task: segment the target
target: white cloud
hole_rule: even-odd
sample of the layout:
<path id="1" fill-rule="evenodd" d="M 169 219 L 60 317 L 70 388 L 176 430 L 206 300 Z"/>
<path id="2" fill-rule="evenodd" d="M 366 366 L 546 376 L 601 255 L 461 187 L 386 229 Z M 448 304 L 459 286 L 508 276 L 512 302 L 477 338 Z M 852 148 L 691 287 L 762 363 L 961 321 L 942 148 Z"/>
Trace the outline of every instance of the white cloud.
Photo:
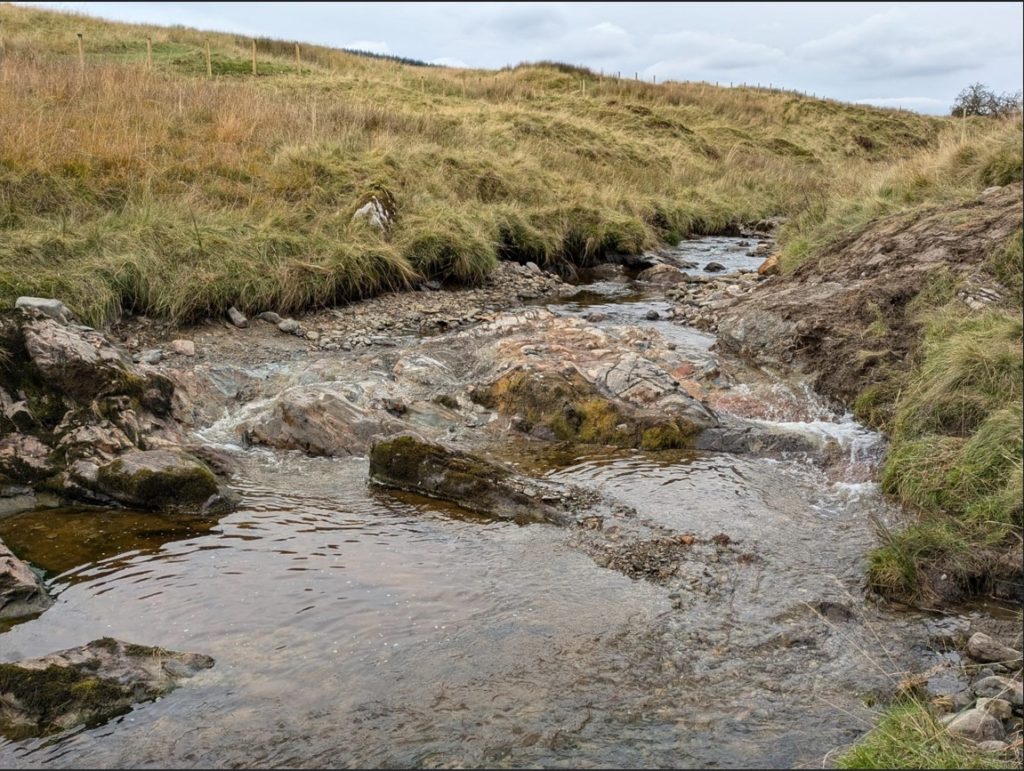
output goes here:
<path id="1" fill-rule="evenodd" d="M 667 77 L 687 77 L 687 73 L 711 71 L 727 71 L 764 66 L 785 60 L 785 54 L 781 49 L 761 43 L 740 40 L 736 38 L 696 30 L 654 35 L 652 42 L 653 47 L 663 58 L 645 70 L 646 74 Z"/>
<path id="2" fill-rule="evenodd" d="M 947 102 L 936 98 L 917 96 L 905 96 L 903 97 L 874 97 L 857 100 L 853 103 L 883 107 L 899 107 L 916 111 L 937 114 L 947 113 L 950 106 Z"/>
<path id="3" fill-rule="evenodd" d="M 584 59 L 601 60 L 633 54 L 636 49 L 630 33 L 618 25 L 606 21 L 591 26 L 582 31 L 569 33 L 559 44 L 559 48 L 564 51 L 573 62 Z"/>
<path id="4" fill-rule="evenodd" d="M 442 66 L 458 68 L 467 68 L 469 65 L 460 59 L 452 57 L 437 57 L 439 58 L 430 59 L 428 63 Z"/>
<path id="5" fill-rule="evenodd" d="M 902 8 L 895 8 L 873 15 L 860 22 L 797 46 L 794 53 L 798 58 L 823 66 L 845 69 L 861 80 L 901 77 L 927 77 L 974 69 L 991 57 L 991 37 L 984 39 L 964 28 L 925 26 L 920 23 L 921 10 L 910 12 Z"/>
<path id="6" fill-rule="evenodd" d="M 492 6 L 482 5 L 485 10 L 482 16 L 470 16 L 464 27 L 471 31 L 485 30 L 501 37 L 512 37 L 520 39 L 553 37 L 563 32 L 567 25 L 566 15 L 558 4 L 546 3 L 515 3 L 502 6 L 496 4 Z M 472 11 L 474 6 L 468 5 L 466 9 Z"/>
<path id="7" fill-rule="evenodd" d="M 360 51 L 381 54 L 390 54 L 391 50 L 389 44 L 385 41 L 358 40 L 344 44 L 343 48 L 350 50 Z"/>
<path id="8" fill-rule="evenodd" d="M 806 58 L 814 58 L 861 51 L 865 45 L 877 48 L 879 37 L 889 39 L 898 28 L 902 28 L 913 34 L 913 28 L 905 10 L 898 8 L 893 8 L 882 13 L 874 14 L 863 21 L 801 44 L 796 48 L 795 53 Z"/>

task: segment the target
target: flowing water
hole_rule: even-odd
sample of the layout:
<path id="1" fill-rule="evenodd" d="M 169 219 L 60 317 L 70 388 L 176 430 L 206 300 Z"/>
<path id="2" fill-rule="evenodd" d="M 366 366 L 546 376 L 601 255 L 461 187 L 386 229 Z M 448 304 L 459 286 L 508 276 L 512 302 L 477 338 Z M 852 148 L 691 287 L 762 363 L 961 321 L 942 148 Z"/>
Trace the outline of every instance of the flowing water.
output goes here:
<path id="1" fill-rule="evenodd" d="M 146 704 L 103 726 L 44 739 L 0 743 L 0 766 L 33 766 L 781 766 L 819 764 L 828 751 L 854 739 L 868 723 L 861 695 L 886 686 L 907 655 L 920 621 L 874 609 L 862 599 L 863 556 L 873 543 L 871 518 L 891 515 L 865 471 L 877 461 L 881 441 L 798 386 L 757 380 L 736 385 L 775 410 L 757 418 L 833 437 L 850 457 L 839 477 L 802 460 L 701 453 L 594 450 L 523 452 L 522 470 L 595 488 L 628 502 L 650 521 L 706 539 L 723 532 L 746 556 L 727 564 L 714 556 L 681 565 L 683 590 L 631 578 L 595 563 L 559 528 L 483 521 L 435 503 L 369 489 L 366 458 L 313 459 L 297 453 L 237 449 L 242 506 L 219 521 L 196 521 L 135 512 L 54 508 L 0 518 L 0 536 L 16 554 L 45 571 L 56 604 L 41 615 L 0 635 L 0 660 L 35 656 L 107 635 L 130 641 L 210 654 L 218 664 L 155 703 Z M 644 321 L 647 311 L 668 306 L 625 278 L 589 284 L 583 294 L 552 309 L 565 315 L 602 310 L 605 324 L 653 324 L 672 342 L 710 360 L 711 337 L 666 321 Z M 680 257 L 702 259 L 745 258 L 733 239 L 684 243 Z"/>

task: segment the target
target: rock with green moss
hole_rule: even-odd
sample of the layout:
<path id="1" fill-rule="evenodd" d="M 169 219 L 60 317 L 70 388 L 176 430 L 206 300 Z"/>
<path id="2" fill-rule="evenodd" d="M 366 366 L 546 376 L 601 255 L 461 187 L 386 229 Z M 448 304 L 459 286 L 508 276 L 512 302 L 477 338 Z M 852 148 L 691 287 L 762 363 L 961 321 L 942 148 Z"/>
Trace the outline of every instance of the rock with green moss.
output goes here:
<path id="1" fill-rule="evenodd" d="M 135 366 L 127 355 L 100 331 L 72 323 L 70 315 L 46 310 L 62 307 L 59 302 L 28 298 L 31 302 L 12 310 L 0 311 L 0 484 L 21 485 L 90 503 L 115 504 L 161 510 L 207 511 L 228 508 L 231 499 L 221 494 L 219 482 L 207 466 L 181 449 L 188 442 L 170 414 L 175 389 L 170 379 L 150 368 Z"/>
<path id="2" fill-rule="evenodd" d="M 52 602 L 38 578 L 28 565 L 19 559 L 0 540 L 0 619 L 13 618 L 34 615 L 46 609 Z"/>
<path id="3" fill-rule="evenodd" d="M 545 522 L 564 525 L 573 521 L 572 507 L 586 497 L 585 493 L 568 487 L 558 487 L 521 476 L 504 466 L 471 454 L 425 440 L 410 432 L 374 442 L 370 452 L 370 480 L 376 484 L 407 491 L 454 503 L 461 507 L 488 517 L 524 523 Z"/>
<path id="4" fill-rule="evenodd" d="M 221 504 L 221 493 L 216 476 L 205 463 L 179 449 L 161 449 L 157 450 L 131 450 L 97 469 L 94 480 L 82 479 L 95 490 L 123 505 L 153 510 L 202 511 Z"/>
<path id="5" fill-rule="evenodd" d="M 95 726 L 130 710 L 134 704 L 155 699 L 171 691 L 181 679 L 190 677 L 214 665 L 213 659 L 203 654 L 174 652 L 159 648 L 125 643 L 111 638 L 101 638 L 81 647 L 56 652 L 40 658 L 0 664 L 0 734 L 13 740 L 55 733 L 78 725 Z"/>
<path id="6" fill-rule="evenodd" d="M 692 414 L 672 413 L 662 409 L 646 409 L 637 407 L 622 399 L 606 396 L 595 384 L 573 369 L 556 372 L 540 372 L 523 367 L 508 371 L 488 385 L 474 390 L 473 397 L 480 404 L 516 419 L 516 425 L 522 430 L 542 438 L 650 450 L 689 448 L 693 446 L 696 437 L 712 421 L 696 419 Z M 614 376 L 614 368 L 608 375 Z"/>

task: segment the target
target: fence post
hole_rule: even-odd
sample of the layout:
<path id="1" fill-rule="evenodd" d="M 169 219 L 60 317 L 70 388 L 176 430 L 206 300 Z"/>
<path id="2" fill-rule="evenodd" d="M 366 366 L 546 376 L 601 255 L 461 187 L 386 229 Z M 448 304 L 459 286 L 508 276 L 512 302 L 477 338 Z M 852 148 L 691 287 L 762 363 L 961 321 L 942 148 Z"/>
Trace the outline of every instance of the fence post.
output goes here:
<path id="1" fill-rule="evenodd" d="M 213 77 L 212 68 L 212 64 L 209 39 L 205 40 L 205 47 L 206 65 L 208 79 Z"/>
<path id="2" fill-rule="evenodd" d="M 83 32 L 78 32 L 77 37 L 78 51 L 79 55 L 80 71 L 81 75 L 84 76 L 84 57 L 83 36 Z"/>
<path id="3" fill-rule="evenodd" d="M 300 47 L 298 41 L 295 44 L 295 54 L 296 64 L 297 68 L 301 68 Z"/>
<path id="4" fill-rule="evenodd" d="M 252 75 L 257 76 L 257 54 L 256 41 L 254 38 L 252 41 Z"/>

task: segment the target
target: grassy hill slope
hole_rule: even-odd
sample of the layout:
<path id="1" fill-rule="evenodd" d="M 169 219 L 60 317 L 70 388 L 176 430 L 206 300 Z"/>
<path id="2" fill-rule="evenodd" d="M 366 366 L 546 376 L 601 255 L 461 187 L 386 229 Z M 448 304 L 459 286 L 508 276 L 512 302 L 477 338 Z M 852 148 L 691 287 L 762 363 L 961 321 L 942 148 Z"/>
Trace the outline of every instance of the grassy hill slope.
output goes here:
<path id="1" fill-rule="evenodd" d="M 297 62 L 294 43 L 257 40 L 258 76 L 251 75 L 251 40 L 224 34 L 123 24 L 0 4 L 5 49 L 0 80 L 0 288 L 4 303 L 23 293 L 60 297 L 85 319 L 101 324 L 129 310 L 187 321 L 221 313 L 230 303 L 248 311 L 270 308 L 288 312 L 408 285 L 423 278 L 469 282 L 481 279 L 501 257 L 550 264 L 599 260 L 610 252 L 636 252 L 693 232 L 718 232 L 737 220 L 805 211 L 824 204 L 837 188 L 885 163 L 936 145 L 944 120 L 814 99 L 786 92 L 679 83 L 651 85 L 559 65 L 522 66 L 497 72 L 418 67 L 302 44 Z M 394 204 L 396 223 L 384 234 L 351 219 L 353 212 L 373 195 Z M 84 69 L 79 64 L 77 32 L 83 32 Z M 152 70 L 147 67 L 147 36 L 152 42 Z M 206 75 L 207 41 L 214 77 Z"/>

